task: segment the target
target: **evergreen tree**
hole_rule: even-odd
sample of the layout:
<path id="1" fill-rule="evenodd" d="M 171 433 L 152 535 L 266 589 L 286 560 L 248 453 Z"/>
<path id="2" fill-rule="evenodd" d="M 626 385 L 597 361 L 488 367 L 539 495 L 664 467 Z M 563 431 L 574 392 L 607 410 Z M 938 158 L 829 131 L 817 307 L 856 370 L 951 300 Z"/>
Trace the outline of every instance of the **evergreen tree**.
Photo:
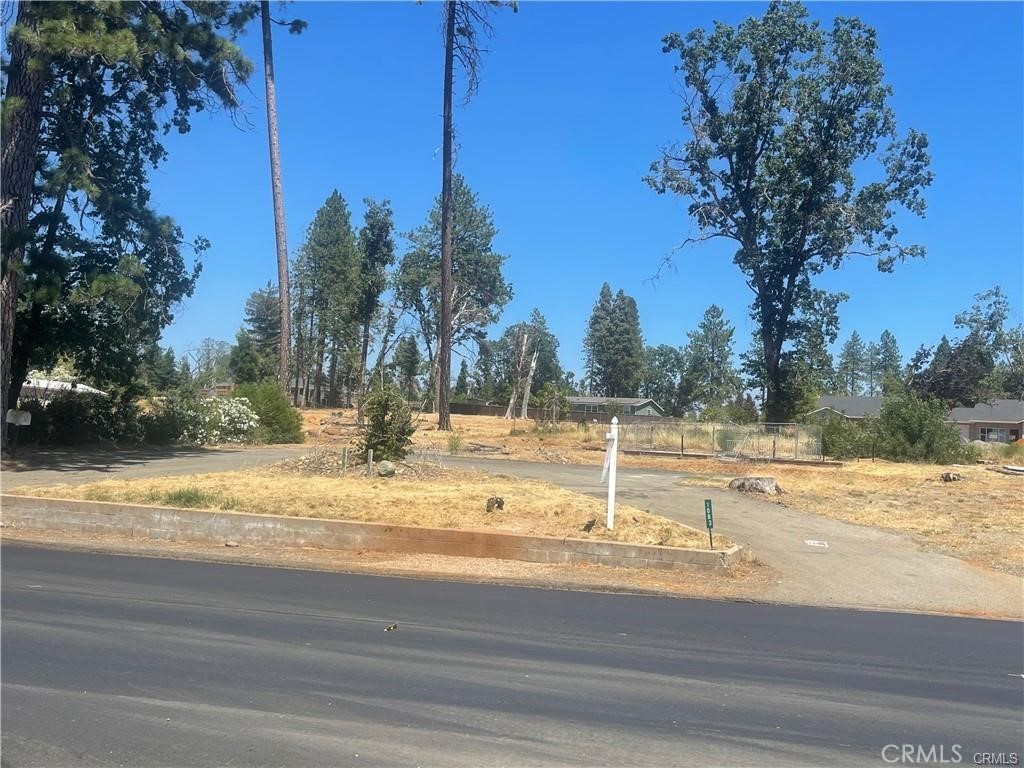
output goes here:
<path id="1" fill-rule="evenodd" d="M 587 329 L 583 343 L 588 391 L 595 394 L 605 394 L 605 368 L 610 354 L 614 317 L 614 300 L 610 285 L 606 281 L 601 287 L 598 298 L 588 322 Z"/>
<path id="2" fill-rule="evenodd" d="M 227 369 L 234 383 L 239 384 L 259 383 L 276 377 L 278 361 L 276 357 L 260 349 L 253 335 L 243 328 L 237 333 L 236 343 L 231 349 L 227 363 Z"/>
<path id="3" fill-rule="evenodd" d="M 902 362 L 899 347 L 894 336 L 888 329 L 882 331 L 879 342 L 878 359 L 879 367 L 883 381 L 886 376 L 895 377 L 899 377 L 902 369 Z"/>
<path id="4" fill-rule="evenodd" d="M 355 320 L 361 324 L 361 343 L 359 380 L 361 389 L 365 393 L 366 383 L 365 378 L 367 357 L 370 340 L 370 329 L 372 320 L 380 305 L 381 296 L 386 286 L 387 268 L 393 264 L 395 257 L 395 244 L 393 234 L 393 215 L 389 201 L 377 202 L 368 198 L 363 201 L 366 207 L 363 227 L 360 231 L 358 240 L 360 259 L 359 274 L 359 284 L 355 302 Z"/>
<path id="5" fill-rule="evenodd" d="M 656 347 L 645 347 L 643 374 L 639 389 L 640 396 L 653 399 L 668 412 L 678 416 L 676 402 L 683 365 L 683 355 L 678 348 L 663 344 Z"/>
<path id="6" fill-rule="evenodd" d="M 456 383 L 452 391 L 453 396 L 464 399 L 468 396 L 469 386 L 469 369 L 467 361 L 463 359 L 460 365 L 459 372 Z"/>
<path id="7" fill-rule="evenodd" d="M 422 357 L 415 338 L 411 336 L 404 336 L 397 343 L 393 356 L 393 363 L 397 372 L 397 376 L 401 390 L 407 398 L 412 399 L 416 393 L 416 379 L 419 373 L 422 361 Z"/>
<path id="8" fill-rule="evenodd" d="M 704 409 L 719 408 L 735 396 L 741 387 L 739 377 L 732 365 L 732 343 L 734 328 L 724 317 L 723 309 L 712 304 L 705 312 L 697 329 L 688 334 L 689 340 L 683 352 L 685 364 L 682 376 L 688 381 L 688 387 L 692 392 L 692 401 Z"/>
<path id="9" fill-rule="evenodd" d="M 865 378 L 865 369 L 866 351 L 863 341 L 858 332 L 854 331 L 841 349 L 837 373 L 844 394 L 854 396 L 861 394 L 862 384 Z"/>
<path id="10" fill-rule="evenodd" d="M 297 323 L 297 370 L 300 377 L 312 383 L 312 400 L 318 404 L 324 401 L 324 389 L 326 384 L 326 403 L 332 407 L 338 405 L 341 386 L 351 395 L 358 371 L 360 331 L 356 318 L 357 292 L 361 259 L 347 204 L 338 191 L 334 190 L 317 213 L 309 227 L 295 268 L 302 311 Z"/>
<path id="11" fill-rule="evenodd" d="M 512 299 L 512 288 L 501 273 L 507 257 L 493 251 L 493 241 L 497 233 L 491 210 L 480 202 L 460 174 L 453 177 L 452 227 L 453 235 L 453 268 L 451 342 L 453 346 L 481 342 L 485 337 L 487 327 L 498 321 L 502 308 Z M 440 335 L 440 306 L 441 202 L 438 198 L 425 224 L 405 236 L 413 246 L 402 258 L 395 276 L 396 299 L 401 307 L 411 312 L 416 319 L 431 368 L 431 385 L 437 390 L 436 372 L 441 365 L 437 352 Z M 446 370 L 441 376 L 451 376 Z"/>
<path id="12" fill-rule="evenodd" d="M 244 311 L 244 322 L 247 330 L 256 346 L 262 351 L 274 358 L 276 367 L 281 334 L 280 316 L 278 310 L 278 289 L 272 284 L 268 282 L 266 286 L 253 292 L 246 300 Z"/>
<path id="13" fill-rule="evenodd" d="M 610 397 L 636 397 L 643 375 L 644 357 L 644 348 L 638 310 L 635 300 L 620 289 L 613 297 L 609 285 L 604 283 L 588 324 L 584 345 L 588 377 L 594 394 Z"/>
<path id="14" fill-rule="evenodd" d="M 864 360 L 864 375 L 867 395 L 874 396 L 880 392 L 883 378 L 880 361 L 880 349 L 879 345 L 873 342 L 869 342 L 865 347 Z"/>

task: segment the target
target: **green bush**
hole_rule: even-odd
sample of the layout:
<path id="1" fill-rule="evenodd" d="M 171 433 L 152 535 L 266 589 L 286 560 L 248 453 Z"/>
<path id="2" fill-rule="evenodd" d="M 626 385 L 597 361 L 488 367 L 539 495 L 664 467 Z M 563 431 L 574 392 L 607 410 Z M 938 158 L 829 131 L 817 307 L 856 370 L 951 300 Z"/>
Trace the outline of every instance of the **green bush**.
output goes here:
<path id="1" fill-rule="evenodd" d="M 41 445 L 57 445 L 66 446 L 102 443 L 136 443 L 141 441 L 142 435 L 138 408 L 132 400 L 112 397 L 60 393 L 45 403 L 38 400 L 23 401 L 20 408 L 32 414 L 32 425 L 18 436 L 20 441 L 37 443 Z"/>
<path id="2" fill-rule="evenodd" d="M 877 455 L 894 460 L 943 463 L 973 462 L 977 457 L 976 449 L 963 441 L 956 425 L 948 420 L 949 409 L 942 401 L 935 399 L 924 399 L 909 391 L 895 391 L 884 398 L 878 419 L 869 424 L 876 437 Z"/>
<path id="3" fill-rule="evenodd" d="M 289 402 L 276 382 L 267 381 L 262 383 L 239 385 L 232 393 L 232 398 L 245 398 L 260 420 L 256 435 L 259 441 L 272 444 L 303 442 L 300 414 Z"/>
<path id="4" fill-rule="evenodd" d="M 182 425 L 177 411 L 169 406 L 167 400 L 158 400 L 153 402 L 148 410 L 141 413 L 139 419 L 144 442 L 151 445 L 165 445 L 172 444 L 178 441 L 182 434 Z"/>
<path id="5" fill-rule="evenodd" d="M 408 404 L 396 388 L 389 385 L 374 389 L 364 401 L 364 421 L 361 426 L 357 446 L 362 454 L 372 449 L 375 460 L 401 460 L 408 454 L 412 435 L 416 430 Z"/>
<path id="6" fill-rule="evenodd" d="M 826 456 L 838 459 L 865 458 L 873 456 L 873 434 L 861 425 L 841 417 L 832 417 L 825 419 L 822 425 L 822 438 L 823 451 Z"/>
<path id="7" fill-rule="evenodd" d="M 449 454 L 455 456 L 460 452 L 463 442 L 462 436 L 458 432 L 452 431 L 449 435 L 447 441 Z"/>

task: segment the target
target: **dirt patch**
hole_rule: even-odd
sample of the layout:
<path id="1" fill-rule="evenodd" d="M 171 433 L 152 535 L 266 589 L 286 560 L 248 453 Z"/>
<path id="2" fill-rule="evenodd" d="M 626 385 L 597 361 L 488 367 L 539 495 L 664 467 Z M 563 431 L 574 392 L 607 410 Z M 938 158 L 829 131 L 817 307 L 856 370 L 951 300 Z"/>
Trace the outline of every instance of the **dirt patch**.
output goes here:
<path id="1" fill-rule="evenodd" d="M 436 468 L 420 471 L 413 465 L 402 465 L 394 478 L 369 477 L 362 471 L 327 478 L 311 471 L 296 472 L 292 462 L 258 470 L 148 479 L 112 480 L 89 484 L 18 488 L 18 494 L 55 498 L 66 498 L 318 518 L 446 528 L 484 529 L 526 535 L 580 538 L 694 549 L 705 549 L 704 532 L 626 505 L 618 505 L 615 530 L 609 531 L 604 524 L 604 506 L 599 500 L 543 483 L 485 474 Z M 502 497 L 504 506 L 488 511 L 488 498 Z"/>

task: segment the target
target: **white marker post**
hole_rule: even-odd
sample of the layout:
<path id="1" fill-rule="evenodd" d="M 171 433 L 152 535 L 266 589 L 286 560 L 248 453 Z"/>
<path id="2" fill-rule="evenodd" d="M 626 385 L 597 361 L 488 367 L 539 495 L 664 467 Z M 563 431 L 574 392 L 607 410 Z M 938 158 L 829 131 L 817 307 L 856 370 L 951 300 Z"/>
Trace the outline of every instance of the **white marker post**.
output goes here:
<path id="1" fill-rule="evenodd" d="M 608 445 L 604 466 L 601 478 L 602 482 L 608 481 L 607 515 L 606 528 L 611 531 L 614 526 L 615 496 L 616 490 L 616 475 L 618 432 L 618 417 L 613 417 L 611 421 L 611 431 L 606 434 Z"/>

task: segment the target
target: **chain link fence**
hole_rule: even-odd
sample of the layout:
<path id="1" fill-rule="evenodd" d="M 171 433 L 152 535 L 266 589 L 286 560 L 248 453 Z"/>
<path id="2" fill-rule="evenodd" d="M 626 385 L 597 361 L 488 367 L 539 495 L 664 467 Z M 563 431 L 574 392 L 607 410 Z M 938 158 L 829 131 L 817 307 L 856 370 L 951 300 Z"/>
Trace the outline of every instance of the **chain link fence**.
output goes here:
<path id="1" fill-rule="evenodd" d="M 621 450 L 666 453 L 677 455 L 695 455 L 766 461 L 778 460 L 823 461 L 821 426 L 790 423 L 763 423 L 748 425 L 701 423 L 673 420 L 654 423 L 620 425 L 619 444 Z"/>

